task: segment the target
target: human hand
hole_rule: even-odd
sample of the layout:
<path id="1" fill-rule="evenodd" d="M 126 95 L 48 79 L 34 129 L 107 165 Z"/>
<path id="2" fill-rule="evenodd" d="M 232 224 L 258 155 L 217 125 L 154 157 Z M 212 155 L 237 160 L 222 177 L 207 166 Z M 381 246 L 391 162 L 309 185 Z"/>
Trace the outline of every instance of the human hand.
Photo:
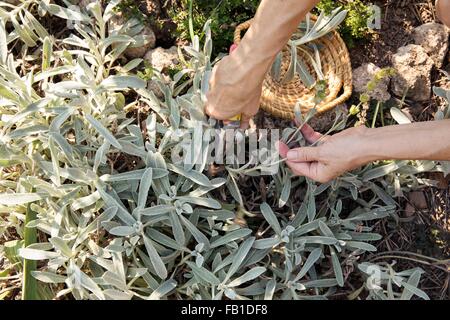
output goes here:
<path id="1" fill-rule="evenodd" d="M 436 5 L 436 12 L 439 19 L 440 20 L 446 25 L 450 28 L 450 0 L 437 0 Z"/>
<path id="2" fill-rule="evenodd" d="M 301 130 L 304 137 L 309 144 L 317 144 L 317 146 L 303 147 L 290 150 L 288 146 L 280 141 L 279 146 L 279 152 L 281 156 L 287 160 L 287 164 L 294 174 L 307 177 L 318 182 L 325 183 L 332 180 L 346 172 L 354 169 L 370 161 L 369 157 L 365 155 L 363 138 L 368 128 L 362 127 L 348 129 L 332 136 L 325 136 L 313 130 L 310 126 L 305 124 Z"/>
<path id="3" fill-rule="evenodd" d="M 258 112 L 262 90 L 262 85 L 265 74 L 270 65 L 269 63 L 252 64 L 251 59 L 242 58 L 239 52 L 234 52 L 220 61 L 213 70 L 210 81 L 205 110 L 208 115 L 219 120 L 228 120 L 236 116 L 241 115 L 241 127 L 247 128 L 250 119 Z"/>

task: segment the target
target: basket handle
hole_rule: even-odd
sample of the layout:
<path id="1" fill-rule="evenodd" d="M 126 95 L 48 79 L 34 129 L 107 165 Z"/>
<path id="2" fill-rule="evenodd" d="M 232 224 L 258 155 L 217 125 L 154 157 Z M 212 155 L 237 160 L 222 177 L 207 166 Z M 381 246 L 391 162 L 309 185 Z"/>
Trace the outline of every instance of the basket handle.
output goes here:
<path id="1" fill-rule="evenodd" d="M 251 25 L 253 21 L 253 19 L 251 19 L 237 26 L 234 33 L 234 44 L 239 45 L 239 42 L 240 44 L 242 38 L 241 36 L 242 32 L 250 28 Z"/>

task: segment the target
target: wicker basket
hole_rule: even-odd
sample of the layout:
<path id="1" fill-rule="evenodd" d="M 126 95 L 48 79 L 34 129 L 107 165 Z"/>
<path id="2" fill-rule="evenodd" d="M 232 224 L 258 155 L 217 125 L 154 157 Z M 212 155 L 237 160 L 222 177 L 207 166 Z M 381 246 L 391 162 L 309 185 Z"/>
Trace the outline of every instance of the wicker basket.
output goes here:
<path id="1" fill-rule="evenodd" d="M 301 81 L 298 75 L 290 82 L 282 84 L 271 77 L 269 72 L 264 81 L 261 102 L 261 108 L 267 112 L 277 117 L 287 119 L 295 119 L 294 109 L 297 103 L 300 103 L 302 112 L 305 113 L 316 106 L 318 115 L 328 111 L 341 104 L 351 97 L 352 89 L 352 72 L 349 54 L 345 43 L 337 32 L 334 31 L 319 39 L 314 41 L 319 49 L 323 72 L 328 86 L 325 92 L 327 97 L 317 106 L 314 101 L 316 93 L 314 88 L 308 89 Z M 253 20 L 250 20 L 236 27 L 234 41 L 237 46 L 241 40 L 241 36 L 242 32 L 250 27 Z M 283 55 L 281 67 L 281 76 L 287 71 L 290 61 L 290 52 L 288 47 L 283 48 Z M 310 61 L 302 50 L 298 50 L 298 55 L 305 63 L 311 74 L 315 74 L 311 65 Z"/>

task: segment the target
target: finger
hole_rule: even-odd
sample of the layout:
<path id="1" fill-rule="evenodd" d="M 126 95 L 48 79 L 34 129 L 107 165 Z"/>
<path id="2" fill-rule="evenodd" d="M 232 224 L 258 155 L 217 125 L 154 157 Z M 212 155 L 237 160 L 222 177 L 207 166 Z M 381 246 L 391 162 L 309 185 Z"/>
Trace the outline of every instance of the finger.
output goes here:
<path id="1" fill-rule="evenodd" d="M 205 113 L 212 118 L 219 120 L 227 120 L 236 115 L 232 115 L 234 114 L 223 112 L 225 111 L 221 109 L 214 106 L 216 105 L 211 104 L 207 104 L 205 107 Z"/>
<path id="2" fill-rule="evenodd" d="M 241 117 L 241 124 L 240 128 L 245 130 L 249 128 L 250 126 L 250 122 L 253 117 L 246 114 L 242 114 Z"/>
<path id="3" fill-rule="evenodd" d="M 250 120 L 241 120 L 240 127 L 240 129 L 247 130 L 250 126 Z"/>
<path id="4" fill-rule="evenodd" d="M 232 44 L 230 47 L 229 51 L 230 55 L 232 53 L 237 49 L 238 45 L 236 44 Z"/>
<path id="5" fill-rule="evenodd" d="M 310 143 L 314 143 L 320 139 L 321 139 L 323 135 L 318 132 L 314 131 L 314 129 L 310 126 L 308 124 L 304 124 L 301 129 L 301 132 L 306 140 Z"/>
<path id="6" fill-rule="evenodd" d="M 287 155 L 287 159 L 292 162 L 309 162 L 318 161 L 318 147 L 304 147 L 302 148 L 292 149 L 288 151 Z"/>
<path id="7" fill-rule="evenodd" d="M 302 162 L 300 163 L 288 161 L 286 163 L 295 175 L 300 176 L 304 176 L 309 178 L 315 180 L 316 176 L 315 176 L 313 168 L 315 164 L 315 163 Z"/>
<path id="8" fill-rule="evenodd" d="M 287 157 L 287 154 L 289 150 L 289 148 L 284 142 L 280 141 L 278 141 L 275 146 L 276 147 L 278 151 L 280 156 L 284 159 L 288 158 Z"/>

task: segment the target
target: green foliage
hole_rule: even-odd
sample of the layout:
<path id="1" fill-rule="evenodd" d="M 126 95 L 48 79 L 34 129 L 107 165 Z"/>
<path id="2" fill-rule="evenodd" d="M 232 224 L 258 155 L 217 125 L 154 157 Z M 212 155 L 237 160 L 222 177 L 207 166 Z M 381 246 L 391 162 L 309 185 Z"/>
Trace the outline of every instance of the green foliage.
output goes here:
<path id="1" fill-rule="evenodd" d="M 193 20 L 195 33 L 199 33 L 202 29 L 207 20 L 211 19 L 211 30 L 214 40 L 214 56 L 221 52 L 228 52 L 229 47 L 233 42 L 233 38 L 235 27 L 239 24 L 253 18 L 260 1 L 261 0 L 193 0 Z M 182 6 L 178 8 L 173 8 L 171 15 L 173 20 L 177 23 L 179 35 L 181 39 L 189 39 L 188 10 L 190 0 L 181 0 Z"/>
<path id="2" fill-rule="evenodd" d="M 318 8 L 328 13 L 340 6 L 341 6 L 348 11 L 347 18 L 341 26 L 340 31 L 348 46 L 352 47 L 355 40 L 363 39 L 370 34 L 370 30 L 367 25 L 373 15 L 373 12 L 369 3 L 367 4 L 362 0 L 339 1 L 331 0 L 321 0 L 317 7 Z"/>
<path id="3" fill-rule="evenodd" d="M 114 11 L 117 12 L 121 12 L 124 16 L 124 18 L 128 20 L 133 18 L 136 19 L 141 22 L 144 22 L 147 18 L 141 10 L 138 5 L 140 1 L 130 0 L 123 0 L 115 7 Z"/>

